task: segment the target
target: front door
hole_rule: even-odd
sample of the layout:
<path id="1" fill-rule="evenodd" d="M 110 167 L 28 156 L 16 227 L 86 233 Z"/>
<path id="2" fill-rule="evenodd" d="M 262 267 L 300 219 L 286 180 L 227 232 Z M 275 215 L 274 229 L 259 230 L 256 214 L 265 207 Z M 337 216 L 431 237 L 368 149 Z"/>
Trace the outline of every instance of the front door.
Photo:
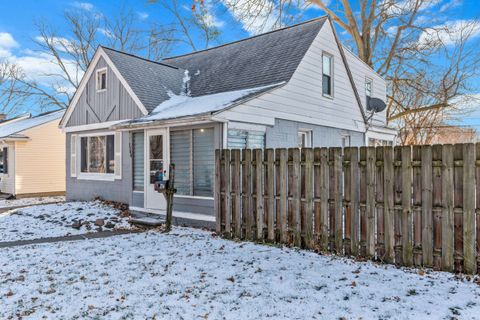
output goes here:
<path id="1" fill-rule="evenodd" d="M 164 196 L 154 190 L 154 184 L 156 180 L 162 179 L 168 179 L 168 146 L 167 131 L 164 129 L 146 130 L 146 171 L 145 169 L 146 177 L 146 208 L 151 209 L 155 209 L 166 210 L 166 201 Z"/>

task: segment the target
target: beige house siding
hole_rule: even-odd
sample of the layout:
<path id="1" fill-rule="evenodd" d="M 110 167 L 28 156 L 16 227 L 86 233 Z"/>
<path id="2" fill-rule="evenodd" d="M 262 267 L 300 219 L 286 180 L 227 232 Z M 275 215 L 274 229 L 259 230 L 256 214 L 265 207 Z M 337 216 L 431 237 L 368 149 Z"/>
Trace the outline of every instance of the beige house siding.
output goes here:
<path id="1" fill-rule="evenodd" d="M 15 195 L 30 194 L 35 194 L 56 193 L 65 192 L 65 136 L 58 127 L 59 119 L 21 132 L 31 139 L 27 141 L 16 142 L 15 155 Z"/>

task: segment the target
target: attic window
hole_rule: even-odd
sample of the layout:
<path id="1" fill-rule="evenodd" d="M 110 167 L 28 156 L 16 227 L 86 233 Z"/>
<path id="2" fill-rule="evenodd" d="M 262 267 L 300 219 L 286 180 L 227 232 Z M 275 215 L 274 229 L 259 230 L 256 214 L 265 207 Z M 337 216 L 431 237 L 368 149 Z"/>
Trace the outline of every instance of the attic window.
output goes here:
<path id="1" fill-rule="evenodd" d="M 107 81 L 107 70 L 108 69 L 105 68 L 97 70 L 96 75 L 96 88 L 97 92 L 105 91 L 107 89 L 106 85 Z"/>
<path id="2" fill-rule="evenodd" d="M 326 53 L 323 53 L 322 58 L 322 94 L 325 96 L 332 97 L 333 95 L 333 56 L 330 55 Z"/>
<path id="3" fill-rule="evenodd" d="M 366 78 L 365 83 L 365 90 L 366 96 L 371 98 L 372 96 L 372 94 L 373 80 L 369 78 Z"/>

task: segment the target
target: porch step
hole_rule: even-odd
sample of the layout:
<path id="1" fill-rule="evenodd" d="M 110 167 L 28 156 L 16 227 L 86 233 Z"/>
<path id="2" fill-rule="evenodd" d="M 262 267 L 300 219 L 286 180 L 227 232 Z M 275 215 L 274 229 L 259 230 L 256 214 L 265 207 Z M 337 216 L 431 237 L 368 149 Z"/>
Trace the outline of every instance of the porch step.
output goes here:
<path id="1" fill-rule="evenodd" d="M 129 219 L 129 223 L 136 225 L 151 227 L 157 227 L 162 225 L 165 221 L 165 220 L 159 217 L 150 217 L 144 216 L 146 217 L 133 217 Z"/>

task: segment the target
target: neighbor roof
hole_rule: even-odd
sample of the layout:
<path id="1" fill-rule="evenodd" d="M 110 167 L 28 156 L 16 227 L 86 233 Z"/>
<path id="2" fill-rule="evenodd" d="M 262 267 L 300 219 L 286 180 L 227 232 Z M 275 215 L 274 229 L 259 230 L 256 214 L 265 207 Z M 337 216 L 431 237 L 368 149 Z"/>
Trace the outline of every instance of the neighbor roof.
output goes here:
<path id="1" fill-rule="evenodd" d="M 104 47 L 102 47 L 105 52 L 115 65 L 118 70 L 142 103 L 149 113 L 160 103 L 169 98 L 168 93 L 170 91 L 178 95 L 182 87 L 182 81 L 185 71 L 179 68 L 162 63 L 152 61 L 136 56 Z"/>
<path id="2" fill-rule="evenodd" d="M 0 125 L 0 138 L 13 138 L 26 137 L 20 134 L 19 133 L 37 126 L 47 123 L 51 121 L 58 120 L 62 117 L 65 111 L 63 110 L 59 110 L 57 111 L 53 111 L 41 114 L 34 117 L 30 116 L 23 119 Z"/>
<path id="3" fill-rule="evenodd" d="M 179 56 L 167 58 L 162 61 L 189 71 L 191 96 L 196 96 L 263 86 L 289 81 L 308 49 L 326 21 L 326 16 L 298 24 L 216 47 Z"/>

